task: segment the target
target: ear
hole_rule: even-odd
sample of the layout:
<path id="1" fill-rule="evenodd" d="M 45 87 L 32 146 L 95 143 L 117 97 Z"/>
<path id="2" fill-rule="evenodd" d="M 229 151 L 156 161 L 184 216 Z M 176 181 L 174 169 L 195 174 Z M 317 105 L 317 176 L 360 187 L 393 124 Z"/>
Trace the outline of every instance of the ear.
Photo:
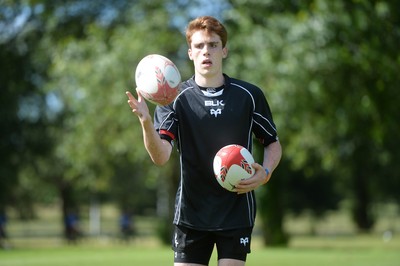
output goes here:
<path id="1" fill-rule="evenodd" d="M 192 55 L 192 50 L 190 49 L 188 49 L 188 55 L 190 60 L 193 60 Z"/>
<path id="2" fill-rule="evenodd" d="M 228 54 L 228 48 L 225 46 L 222 51 L 223 55 L 223 58 L 226 58 Z"/>

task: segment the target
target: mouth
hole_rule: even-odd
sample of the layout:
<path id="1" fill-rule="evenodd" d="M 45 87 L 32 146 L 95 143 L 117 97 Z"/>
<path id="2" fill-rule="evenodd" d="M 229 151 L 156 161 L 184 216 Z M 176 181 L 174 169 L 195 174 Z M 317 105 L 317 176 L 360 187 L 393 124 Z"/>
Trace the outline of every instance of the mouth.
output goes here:
<path id="1" fill-rule="evenodd" d="M 211 66 L 212 65 L 212 61 L 208 59 L 206 59 L 202 61 L 202 65 L 205 66 Z"/>

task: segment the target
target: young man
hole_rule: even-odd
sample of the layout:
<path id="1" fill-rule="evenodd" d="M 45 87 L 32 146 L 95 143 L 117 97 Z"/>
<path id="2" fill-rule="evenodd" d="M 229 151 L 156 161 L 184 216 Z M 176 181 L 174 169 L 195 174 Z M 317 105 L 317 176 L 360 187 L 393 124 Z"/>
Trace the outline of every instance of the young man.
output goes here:
<path id="1" fill-rule="evenodd" d="M 223 73 L 222 60 L 228 56 L 227 41 L 227 33 L 223 25 L 213 17 L 206 16 L 197 18 L 189 23 L 186 33 L 189 59 L 193 61 L 195 73 L 193 77 L 182 83 L 178 97 L 170 105 L 156 108 L 153 123 L 144 99 L 139 92 L 137 99 L 127 92 L 129 105 L 138 117 L 142 127 L 145 147 L 154 163 L 161 166 L 169 160 L 173 145 L 177 145 L 180 155 L 181 178 L 176 197 L 174 224 L 175 228 L 172 243 L 175 254 L 175 265 L 208 265 L 215 244 L 218 254 L 218 266 L 238 266 L 245 265 L 247 255 L 250 251 L 251 234 L 253 229 L 256 211 L 254 189 L 268 182 L 281 157 L 281 148 L 269 106 L 262 91 L 257 87 L 249 83 L 231 78 Z M 218 150 L 227 144 L 239 144 L 252 151 L 252 134 L 264 144 L 264 159 L 262 164 L 252 164 L 256 171 L 253 177 L 238 184 L 235 193 L 224 190 L 215 179 L 213 172 L 213 158 Z"/>

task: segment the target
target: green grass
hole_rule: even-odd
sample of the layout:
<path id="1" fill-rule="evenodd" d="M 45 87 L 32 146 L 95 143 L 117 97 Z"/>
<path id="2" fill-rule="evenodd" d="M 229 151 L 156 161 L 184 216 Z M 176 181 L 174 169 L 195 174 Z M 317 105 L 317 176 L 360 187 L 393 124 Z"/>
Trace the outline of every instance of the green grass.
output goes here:
<path id="1" fill-rule="evenodd" d="M 115 209 L 109 206 L 102 206 L 101 236 L 89 236 L 76 245 L 67 245 L 62 239 L 62 228 L 60 214 L 55 206 L 47 208 L 40 208 L 38 219 L 30 221 L 19 221 L 15 215 L 11 215 L 8 225 L 8 231 L 12 248 L 7 250 L 0 249 L 0 266 L 129 266 L 143 265 L 148 266 L 156 266 L 173 265 L 173 253 L 170 247 L 160 245 L 155 235 L 157 225 L 155 217 L 136 217 L 136 226 L 140 234 L 134 240 L 127 244 L 117 240 L 118 230 L 118 214 Z M 292 217 L 289 215 L 285 221 L 285 229 L 292 237 L 288 248 L 278 248 L 264 247 L 261 242 L 260 236 L 260 230 L 256 225 L 255 235 L 252 245 L 252 252 L 248 257 L 248 266 L 373 266 L 400 266 L 400 218 L 397 207 L 392 211 L 385 209 L 383 218 L 379 219 L 372 233 L 368 235 L 357 235 L 348 213 L 342 212 L 329 213 L 322 219 L 313 222 L 308 215 Z M 389 228 L 394 232 L 393 239 L 385 242 L 382 237 L 382 233 Z M 88 220 L 85 216 L 81 225 L 87 236 L 90 232 Z M 216 252 L 214 252 L 209 266 L 216 266 Z M 309 236 L 312 231 L 317 236 Z"/>
<path id="2" fill-rule="evenodd" d="M 148 266 L 173 265 L 173 253 L 169 247 L 162 246 L 154 239 L 143 238 L 136 239 L 127 245 L 111 239 L 86 240 L 76 245 L 69 245 L 53 239 L 31 240 L 21 240 L 14 242 L 14 248 L 7 250 L 0 250 L 0 266 L 111 266 L 144 265 Z M 377 235 L 361 235 L 363 236 L 317 237 L 298 236 L 293 238 L 288 248 L 266 248 L 262 246 L 259 239 L 254 240 L 252 252 L 249 256 L 247 266 L 263 266 L 267 265 L 290 266 L 300 265 L 317 266 L 400 266 L 400 239 L 395 237 L 389 242 L 385 242 Z M 215 251 L 209 265 L 217 265 Z"/>
<path id="3" fill-rule="evenodd" d="M 42 249 L 11 250 L 7 252 L 0 253 L 0 265 L 5 266 L 91 266 L 116 265 L 120 266 L 129 265 L 171 265 L 172 258 L 171 253 L 167 248 L 150 248 L 128 247 L 107 247 L 97 248 L 82 246 L 76 246 L 74 247 L 48 248 Z"/>

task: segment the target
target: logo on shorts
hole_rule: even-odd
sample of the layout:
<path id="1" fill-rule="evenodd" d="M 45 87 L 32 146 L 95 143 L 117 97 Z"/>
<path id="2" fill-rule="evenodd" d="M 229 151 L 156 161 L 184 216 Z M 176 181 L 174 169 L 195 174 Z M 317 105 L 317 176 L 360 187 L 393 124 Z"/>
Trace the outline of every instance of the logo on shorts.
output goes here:
<path id="1" fill-rule="evenodd" d="M 186 254 L 182 252 L 174 252 L 174 258 L 177 259 L 185 259 L 186 258 Z"/>
<path id="2" fill-rule="evenodd" d="M 243 237 L 245 238 L 240 238 L 240 244 L 244 244 L 242 245 L 245 246 L 249 243 L 249 238 L 247 237 Z"/>
<path id="3" fill-rule="evenodd" d="M 175 247 L 178 247 L 179 242 L 178 241 L 178 236 L 176 232 L 175 234 L 174 241 Z"/>

